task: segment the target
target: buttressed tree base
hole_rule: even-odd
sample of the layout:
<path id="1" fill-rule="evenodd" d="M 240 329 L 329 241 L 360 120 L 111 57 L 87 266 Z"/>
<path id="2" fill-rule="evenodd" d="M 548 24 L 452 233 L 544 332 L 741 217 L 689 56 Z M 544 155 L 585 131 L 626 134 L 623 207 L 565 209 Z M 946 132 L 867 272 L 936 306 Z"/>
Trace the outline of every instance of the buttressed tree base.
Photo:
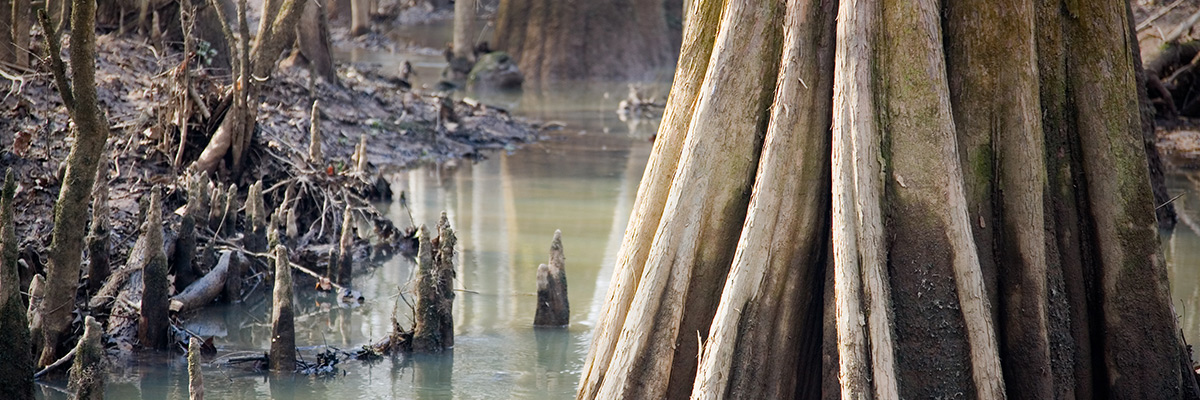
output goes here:
<path id="1" fill-rule="evenodd" d="M 1125 1 L 971 0 L 945 3 L 932 0 L 729 0 L 692 2 L 687 8 L 683 46 L 666 112 L 643 179 L 584 370 L 578 398 L 930 398 L 963 395 L 980 398 L 1182 398 L 1198 394 L 1191 364 L 1174 320 L 1158 238 L 1141 127 L 1128 6 Z"/>

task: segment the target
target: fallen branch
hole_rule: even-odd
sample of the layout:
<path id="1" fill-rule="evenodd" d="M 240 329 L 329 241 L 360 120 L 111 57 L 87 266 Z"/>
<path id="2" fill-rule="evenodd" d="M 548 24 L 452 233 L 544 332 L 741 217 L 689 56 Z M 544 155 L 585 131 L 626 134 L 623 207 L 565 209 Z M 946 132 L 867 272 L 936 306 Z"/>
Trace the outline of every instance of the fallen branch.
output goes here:
<path id="1" fill-rule="evenodd" d="M 77 350 L 77 346 L 76 346 L 63 356 L 49 365 L 43 368 L 34 374 L 34 380 L 39 379 L 51 372 L 62 367 L 63 366 L 69 364 L 73 360 Z"/>
<path id="2" fill-rule="evenodd" d="M 189 285 L 182 291 L 170 299 L 169 309 L 174 312 L 185 312 L 199 308 L 210 303 L 218 297 L 225 286 L 231 262 L 232 251 L 223 251 L 217 264 L 212 270 L 203 277 Z"/>

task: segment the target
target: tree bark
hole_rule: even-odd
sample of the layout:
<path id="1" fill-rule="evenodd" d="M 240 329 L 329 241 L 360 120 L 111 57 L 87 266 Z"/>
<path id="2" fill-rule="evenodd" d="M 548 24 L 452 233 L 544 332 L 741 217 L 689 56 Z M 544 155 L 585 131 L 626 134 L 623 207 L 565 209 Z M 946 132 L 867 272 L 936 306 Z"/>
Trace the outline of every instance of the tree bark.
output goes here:
<path id="1" fill-rule="evenodd" d="M 788 2 L 784 26 L 784 45 L 773 105 L 747 215 L 732 264 L 703 352 L 692 392 L 692 399 L 743 398 L 782 398 L 818 384 L 819 374 L 800 375 L 802 365 L 820 364 L 821 329 L 810 322 L 821 320 L 823 291 L 815 290 L 823 281 L 824 236 L 828 234 L 825 212 L 828 208 L 830 173 L 830 125 L 833 66 L 835 2 L 817 0 Z M 792 237 L 794 241 L 771 241 L 772 237 Z M 773 323 L 749 323 L 769 320 Z"/>
<path id="2" fill-rule="evenodd" d="M 992 318 L 998 318 L 1003 366 L 1008 392 L 1013 398 L 1054 398 L 1055 389 L 1051 361 L 1049 335 L 1044 193 L 1046 186 L 1045 158 L 1039 149 L 1044 148 L 1038 93 L 1036 43 L 1034 37 L 1034 6 L 1032 0 L 989 4 L 986 0 L 946 3 L 946 55 L 952 105 L 968 197 L 969 221 L 994 221 L 990 223 L 971 223 L 989 298 L 993 306 Z M 996 43 L 1012 44 L 997 48 Z"/>
<path id="3" fill-rule="evenodd" d="M 1077 73 L 1068 74 L 1067 81 L 1075 108 L 1081 151 L 1097 251 L 1096 291 L 1101 309 L 1101 347 L 1108 374 L 1107 391 L 1117 398 L 1179 398 L 1181 394 L 1179 348 L 1165 268 L 1160 252 L 1145 152 L 1141 140 L 1141 130 L 1132 52 L 1127 40 L 1128 16 L 1121 1 L 1078 4 L 1074 11 L 1079 19 L 1064 19 L 1065 33 L 1073 48 L 1067 52 L 1067 67 Z"/>
<path id="4" fill-rule="evenodd" d="M 679 163 L 647 261 L 645 274 L 640 281 L 605 378 L 597 398 L 686 396 L 695 375 L 699 342 L 692 338 L 691 332 L 707 333 L 719 299 L 720 287 L 732 261 L 739 228 L 744 217 L 773 92 L 772 88 L 779 63 L 782 27 L 782 4 L 770 1 L 731 1 L 725 4 L 725 18 L 721 20 L 710 63 L 690 123 Z M 724 166 L 714 171 L 710 165 Z"/>
<path id="5" fill-rule="evenodd" d="M 78 222 L 86 220 L 87 206 L 94 182 L 97 167 L 103 155 L 109 128 L 103 112 L 99 107 L 95 82 L 95 0 L 75 0 L 72 9 L 70 43 L 71 76 L 73 82 L 74 110 L 71 115 L 75 125 L 75 141 L 66 160 L 66 171 L 59 197 L 56 203 L 47 277 L 46 295 L 41 306 L 42 332 L 44 336 L 38 364 L 43 367 L 57 359 L 63 334 L 69 326 L 75 306 L 75 294 L 80 273 L 81 253 L 86 226 Z"/>
<path id="6" fill-rule="evenodd" d="M 770 14 L 775 3 L 751 7 L 734 0 L 708 21 L 701 10 L 690 14 L 680 73 L 639 195 L 585 367 L 578 398 L 675 398 L 691 393 L 696 397 L 811 398 L 819 384 L 825 398 L 941 398 L 946 397 L 1019 398 L 1174 398 L 1195 396 L 1194 375 L 1177 332 L 1154 228 L 1154 207 L 1142 138 L 1127 12 L 1117 0 L 1091 3 L 973 1 L 941 5 L 934 1 L 861 0 L 840 2 L 833 67 L 817 68 L 829 53 L 814 31 L 793 30 L 800 10 L 830 16 L 828 3 L 793 3 L 787 16 Z M 759 30 L 753 40 L 735 35 L 770 25 L 786 18 L 784 59 L 775 72 L 778 42 Z M 695 380 L 689 379 L 690 332 L 711 322 Z M 832 80 L 832 144 L 822 144 L 820 120 Z M 709 26 L 721 25 L 711 52 L 696 52 L 696 34 Z M 706 314 L 704 294 L 721 293 L 715 314 Z M 765 131 L 766 141 L 741 133 L 746 124 Z M 831 164 L 832 183 L 824 183 L 817 170 Z M 737 202 L 754 182 L 750 203 Z M 786 177 L 806 183 L 795 192 Z M 820 232 L 830 219 L 832 241 Z M 770 62 L 748 62 L 775 51 Z M 788 93 L 812 96 L 802 104 Z M 761 117 L 771 103 L 771 120 Z M 746 165 L 759 167 L 752 179 Z M 708 73 L 693 73 L 700 62 Z"/>
<path id="7" fill-rule="evenodd" d="M 651 248 L 652 242 L 667 200 L 671 182 L 675 174 L 695 105 L 698 100 L 713 48 L 723 6 L 720 2 L 702 2 L 688 13 L 680 62 L 648 164 L 639 185 L 638 192 L 617 259 L 606 300 L 603 304 L 583 371 L 578 398 L 593 398 L 606 373 Z"/>

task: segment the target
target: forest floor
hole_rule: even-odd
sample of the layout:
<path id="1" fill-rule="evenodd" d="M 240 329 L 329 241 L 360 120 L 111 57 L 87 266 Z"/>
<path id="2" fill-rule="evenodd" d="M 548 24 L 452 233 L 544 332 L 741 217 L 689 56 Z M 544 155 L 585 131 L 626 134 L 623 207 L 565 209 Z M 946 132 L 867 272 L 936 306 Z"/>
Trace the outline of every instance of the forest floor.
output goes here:
<path id="1" fill-rule="evenodd" d="M 1141 56 L 1150 79 L 1148 87 L 1149 95 L 1156 108 L 1157 147 L 1172 167 L 1190 169 L 1200 168 L 1200 124 L 1197 119 L 1200 114 L 1200 76 L 1195 73 L 1200 70 L 1200 57 L 1195 57 L 1200 48 L 1197 20 L 1200 16 L 1200 3 L 1188 0 L 1155 1 L 1151 0 L 1135 0 L 1131 3 Z"/>
<path id="2" fill-rule="evenodd" d="M 385 256 L 396 250 L 405 250 L 414 229 L 407 227 L 395 228 L 371 203 L 392 196 L 382 173 L 428 164 L 484 158 L 489 150 L 511 149 L 539 138 L 538 125 L 482 104 L 452 100 L 444 94 L 409 90 L 406 83 L 361 66 L 338 65 L 338 83 L 310 79 L 307 69 L 282 67 L 259 87 L 257 129 L 240 172 L 230 171 L 228 155 L 212 180 L 217 188 L 236 184 L 238 203 L 244 202 L 248 186 L 262 180 L 267 210 L 274 210 L 289 195 L 301 197 L 288 204 L 298 215 L 302 239 L 291 253 L 293 262 L 324 273 L 328 259 L 320 258 L 338 243 L 345 208 L 352 208 L 359 230 L 355 238 L 356 267 L 369 256 Z M 100 32 L 97 41 L 97 83 L 101 109 L 106 111 L 111 130 L 101 177 L 108 188 L 112 227 L 110 246 L 112 270 L 121 269 L 138 235 L 151 190 L 162 190 L 167 255 L 171 258 L 190 181 L 197 176 L 188 170 L 215 132 L 231 80 L 228 71 L 200 68 L 192 70 L 193 112 L 179 165 L 174 165 L 180 144 L 176 99 L 180 90 L 174 74 L 183 60 L 180 49 L 148 43 L 144 36 Z M 36 57 L 30 70 L 3 69 L 0 91 L 0 170 L 11 168 L 18 180 L 16 222 L 23 264 L 20 276 L 26 287 L 33 274 L 45 274 L 46 251 L 50 245 L 54 203 L 59 192 L 67 155 L 73 142 L 68 116 L 45 60 Z M 314 164 L 308 157 L 312 101 L 319 99 L 323 162 Z M 237 248 L 241 235 L 224 235 L 200 222 L 200 247 L 224 246 Z M 351 159 L 360 141 L 365 142 L 366 171 L 358 171 Z M 34 38 L 34 54 L 44 54 L 44 38 L 38 33 Z M 231 222 L 241 229 L 250 225 L 239 212 Z M 198 262 L 200 274 L 213 267 L 211 259 Z M 81 311 L 86 312 L 86 296 L 80 296 Z"/>

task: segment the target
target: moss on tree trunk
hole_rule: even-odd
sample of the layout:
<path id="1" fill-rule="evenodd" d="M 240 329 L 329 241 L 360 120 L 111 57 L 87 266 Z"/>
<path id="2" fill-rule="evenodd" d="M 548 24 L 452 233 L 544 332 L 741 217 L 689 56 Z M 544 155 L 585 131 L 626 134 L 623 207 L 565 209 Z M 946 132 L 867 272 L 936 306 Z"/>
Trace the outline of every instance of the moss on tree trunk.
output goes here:
<path id="1" fill-rule="evenodd" d="M 62 345 L 63 335 L 69 326 L 75 306 L 75 295 L 80 273 L 83 242 L 87 226 L 79 222 L 87 220 L 87 207 L 96 175 L 97 167 L 103 155 L 109 129 L 104 113 L 99 107 L 95 82 L 95 0 L 75 0 L 72 7 L 70 42 L 71 81 L 74 106 L 71 117 L 75 125 L 75 140 L 66 161 L 66 171 L 54 212 L 53 238 L 49 253 L 46 294 L 41 306 L 43 338 L 38 365 L 46 365 L 56 360 Z"/>

